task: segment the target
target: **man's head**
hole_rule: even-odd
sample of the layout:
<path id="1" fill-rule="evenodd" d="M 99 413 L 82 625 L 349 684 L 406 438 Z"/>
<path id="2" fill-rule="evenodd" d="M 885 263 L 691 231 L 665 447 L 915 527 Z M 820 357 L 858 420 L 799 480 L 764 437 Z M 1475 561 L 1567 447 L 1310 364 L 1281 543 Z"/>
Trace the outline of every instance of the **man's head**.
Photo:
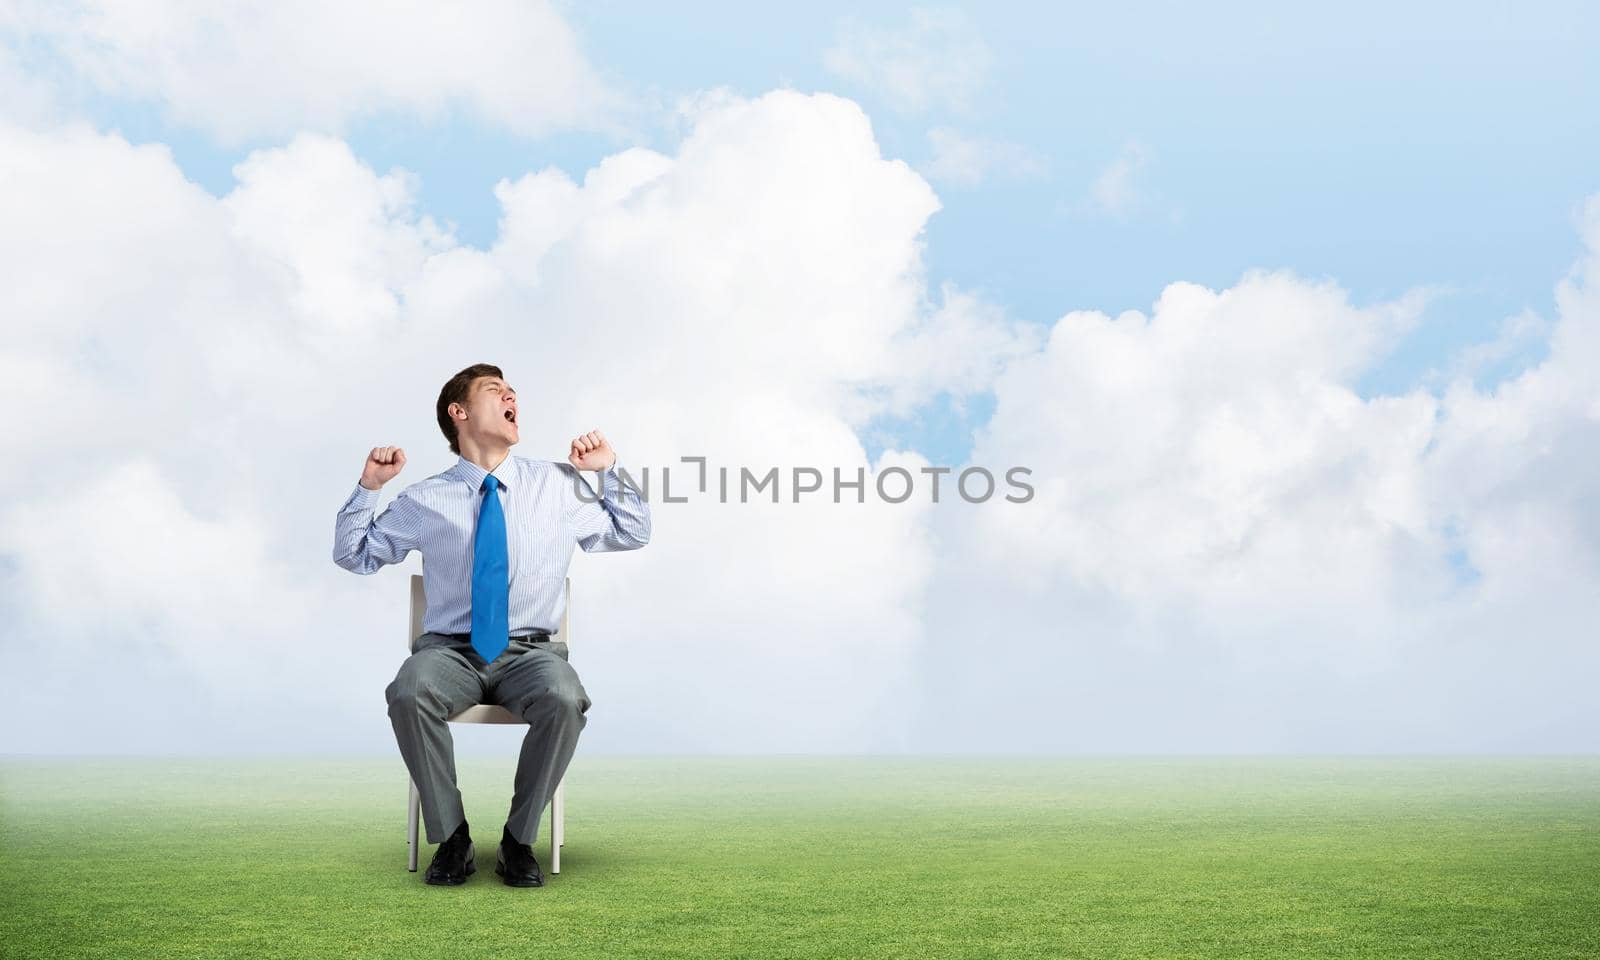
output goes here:
<path id="1" fill-rule="evenodd" d="M 461 454 L 460 442 L 463 435 L 471 437 L 474 446 L 505 444 L 509 446 L 518 442 L 517 404 L 514 390 L 504 379 L 500 368 L 489 364 L 474 364 L 455 374 L 444 386 L 439 395 L 436 408 L 438 423 L 453 452 Z"/>

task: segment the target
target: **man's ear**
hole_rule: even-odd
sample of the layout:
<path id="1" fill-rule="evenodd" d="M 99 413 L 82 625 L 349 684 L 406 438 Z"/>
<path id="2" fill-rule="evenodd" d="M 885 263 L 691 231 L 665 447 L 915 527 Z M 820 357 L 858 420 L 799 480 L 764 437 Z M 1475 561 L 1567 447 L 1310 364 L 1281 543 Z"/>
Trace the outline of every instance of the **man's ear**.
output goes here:
<path id="1" fill-rule="evenodd" d="M 458 402 L 452 402 L 446 411 L 450 415 L 452 419 L 463 420 L 467 419 L 466 409 Z"/>

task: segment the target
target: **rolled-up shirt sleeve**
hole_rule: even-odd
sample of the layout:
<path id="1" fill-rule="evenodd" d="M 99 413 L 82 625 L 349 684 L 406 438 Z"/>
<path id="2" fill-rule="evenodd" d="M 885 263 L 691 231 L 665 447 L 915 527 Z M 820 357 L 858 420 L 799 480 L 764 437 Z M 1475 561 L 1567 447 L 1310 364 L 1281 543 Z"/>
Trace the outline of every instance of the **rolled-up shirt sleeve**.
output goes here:
<path id="1" fill-rule="evenodd" d="M 380 491 L 370 490 L 358 483 L 355 490 L 339 510 L 336 519 L 333 559 L 338 566 L 356 573 L 370 574 L 387 564 L 397 563 L 420 544 L 420 511 L 416 502 L 403 492 L 381 514 L 373 517 Z"/>
<path id="2" fill-rule="evenodd" d="M 599 472 L 601 483 L 600 493 L 596 495 L 591 484 L 576 475 L 576 471 L 568 467 L 569 520 L 579 546 L 587 553 L 631 550 L 640 548 L 649 542 L 651 531 L 651 516 L 648 504 L 633 483 L 622 483 L 617 464 Z M 582 483 L 586 490 L 580 495 L 575 483 Z"/>

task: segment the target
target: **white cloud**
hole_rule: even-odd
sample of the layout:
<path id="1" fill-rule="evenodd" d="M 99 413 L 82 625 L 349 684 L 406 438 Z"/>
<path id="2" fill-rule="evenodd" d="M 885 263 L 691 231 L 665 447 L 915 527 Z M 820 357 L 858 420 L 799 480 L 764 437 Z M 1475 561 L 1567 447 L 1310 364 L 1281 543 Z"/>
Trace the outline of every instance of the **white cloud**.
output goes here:
<path id="1" fill-rule="evenodd" d="M 1074 312 L 1057 321 L 1043 352 L 1007 370 L 996 387 L 998 409 L 978 452 L 993 459 L 1029 463 L 1037 472 L 1038 502 L 1028 511 L 988 512 L 994 553 L 1015 556 L 1035 577 L 1061 576 L 1146 603 L 1162 598 L 1243 606 L 1256 613 L 1275 606 L 1291 616 L 1306 603 L 1332 603 L 1371 591 L 1394 575 L 1385 556 L 1389 539 L 1421 535 L 1423 523 L 1408 462 L 1427 441 L 1436 403 L 1427 393 L 1363 402 L 1350 387 L 1351 379 L 1414 320 L 1421 304 L 1408 301 L 1359 310 L 1330 284 L 1310 284 L 1285 273 L 1251 273 L 1232 289 L 1216 292 L 1191 284 L 1170 284 L 1150 315 Z"/>
<path id="2" fill-rule="evenodd" d="M 976 94 L 985 86 L 995 57 L 965 15 L 953 8 L 914 8 L 909 23 L 896 28 L 874 27 L 850 19 L 841 24 L 835 42 L 823 55 L 827 71 L 884 99 L 894 108 L 911 114 L 942 109 L 967 110 Z"/>
<path id="3" fill-rule="evenodd" d="M 1501 320 L 1493 338 L 1479 344 L 1470 344 L 1450 358 L 1450 368 L 1445 371 L 1429 371 L 1430 379 L 1443 379 L 1446 383 L 1460 379 L 1473 379 L 1492 372 L 1496 366 L 1509 362 L 1550 340 L 1550 323 L 1532 310 L 1523 310 Z"/>
<path id="4" fill-rule="evenodd" d="M 417 218 L 412 203 L 418 184 L 403 170 L 378 177 L 360 163 L 341 140 L 303 133 L 286 147 L 255 152 L 233 169 L 240 186 L 221 202 L 233 238 L 257 270 L 276 285 L 308 337 L 324 338 L 329 346 L 358 346 L 383 330 L 393 328 L 401 313 L 403 290 L 417 278 L 430 259 L 455 245 L 428 217 Z"/>
<path id="5" fill-rule="evenodd" d="M 549 3 L 490 0 L 462 6 L 412 2 L 327 4 L 304 0 L 265 4 L 233 0 L 221 4 L 168 0 L 128 3 L 97 0 L 67 6 L 23 0 L 0 25 L 12 46 L 57 57 L 68 81 L 106 95 L 158 102 L 176 123 L 197 127 L 226 142 L 285 135 L 304 129 L 337 132 L 353 119 L 382 111 L 404 111 L 427 118 L 459 105 L 513 132 L 531 134 L 554 128 L 601 128 L 613 123 L 620 103 L 588 63 L 571 28 Z"/>
<path id="6" fill-rule="evenodd" d="M 995 176 L 1010 177 L 1025 177 L 1037 175 L 1044 169 L 1039 157 L 1022 145 L 1007 141 L 968 136 L 946 126 L 930 129 L 927 136 L 933 156 L 923 172 L 934 182 L 960 186 L 974 186 Z"/>
<path id="7" fill-rule="evenodd" d="M 0 256 L 25 272 L 0 349 L 8 402 L 35 413 L 4 441 L 4 595 L 11 654 L 62 669 L 100 648 L 108 624 L 121 638 L 80 680 L 80 693 L 131 718 L 111 732 L 100 723 L 14 737 L 8 749 L 316 749 L 389 748 L 380 692 L 403 656 L 400 570 L 357 579 L 326 561 L 334 511 L 353 485 L 363 451 L 381 442 L 407 446 L 413 463 L 396 489 L 452 463 L 433 422 L 432 399 L 446 376 L 473 360 L 499 361 L 525 398 L 524 456 L 560 458 L 571 434 L 600 426 L 634 468 L 705 454 L 714 464 L 862 468 L 927 462 L 895 451 L 870 464 L 851 424 L 885 405 L 992 380 L 995 365 L 975 359 L 927 370 L 912 344 L 943 340 L 986 348 L 1007 341 L 1000 318 L 953 290 L 939 309 L 925 304 L 920 233 L 938 201 L 906 164 L 881 158 L 865 115 L 847 100 L 782 92 L 703 106 L 676 156 L 624 150 L 575 183 L 551 170 L 502 184 L 503 239 L 487 252 L 459 246 L 414 209 L 411 178 L 369 170 L 339 141 L 308 134 L 240 163 L 238 188 L 218 200 L 182 178 L 167 151 L 78 128 L 43 132 L 0 128 L 0 159 L 16 187 L 0 197 Z M 656 538 L 644 552 L 575 560 L 579 660 L 597 707 L 592 749 L 885 749 L 903 737 L 920 591 L 930 564 L 922 505 L 720 504 L 657 505 Z M 57 702 L 59 689 L 8 688 L 5 708 L 12 721 Z M 197 704 L 252 704 L 190 730 Z M 55 476 L 81 476 L 65 498 Z"/>
<path id="8" fill-rule="evenodd" d="M 15 51 L 0 43 L 0 119 L 31 124 L 42 124 L 60 111 L 59 94 L 54 85 L 24 68 Z M 0 36 L 6 26 L 5 12 L 0 10 Z"/>
<path id="9" fill-rule="evenodd" d="M 1089 199 L 1093 208 L 1103 214 L 1119 218 L 1129 216 L 1148 202 L 1141 180 L 1148 157 L 1147 148 L 1131 140 L 1102 171 L 1091 185 Z"/>
<path id="10" fill-rule="evenodd" d="M 890 344 L 895 373 L 881 380 L 882 390 L 866 390 L 849 409 L 852 423 L 864 424 L 875 414 L 905 416 L 941 392 L 968 397 L 988 392 L 1008 367 L 1036 353 L 1044 335 L 1040 325 L 1010 319 L 997 307 L 948 283 L 941 285 L 941 302 L 914 324 L 899 332 Z"/>
<path id="11" fill-rule="evenodd" d="M 973 463 L 1024 463 L 1034 469 L 1035 501 L 1009 510 L 939 511 L 935 536 L 943 546 L 925 614 L 955 636 L 986 635 L 983 655 L 956 671 L 930 673 L 925 731 L 946 698 L 958 694 L 973 715 L 1006 719 L 920 742 L 941 749 L 1284 751 L 1455 751 L 1594 750 L 1600 717 L 1583 681 L 1600 667 L 1600 652 L 1583 626 L 1600 614 L 1600 517 L 1591 495 L 1600 479 L 1595 427 L 1600 418 L 1600 197 L 1585 207 L 1585 259 L 1558 291 L 1559 312 L 1547 360 L 1487 392 L 1460 378 L 1444 392 L 1362 397 L 1353 385 L 1416 320 L 1422 294 L 1357 308 L 1335 284 L 1254 271 L 1224 291 L 1172 283 L 1149 314 L 1068 313 L 1055 324 L 1041 353 L 1011 364 L 996 380 L 996 414 L 977 439 Z M 931 635 L 929 657 L 937 663 L 965 649 Z"/>
<path id="12" fill-rule="evenodd" d="M 1483 577 L 1483 590 L 1496 601 L 1521 604 L 1569 590 L 1569 599 L 1590 601 L 1600 570 L 1600 514 L 1591 495 L 1600 476 L 1600 450 L 1593 441 L 1600 419 L 1600 229 L 1600 194 L 1587 200 L 1580 227 L 1585 245 L 1584 256 L 1557 288 L 1557 315 L 1546 360 L 1488 391 L 1480 391 L 1464 378 L 1453 383 L 1443 397 L 1443 415 L 1432 460 L 1434 488 L 1441 514 L 1451 518 L 1460 531 L 1463 548 Z"/>

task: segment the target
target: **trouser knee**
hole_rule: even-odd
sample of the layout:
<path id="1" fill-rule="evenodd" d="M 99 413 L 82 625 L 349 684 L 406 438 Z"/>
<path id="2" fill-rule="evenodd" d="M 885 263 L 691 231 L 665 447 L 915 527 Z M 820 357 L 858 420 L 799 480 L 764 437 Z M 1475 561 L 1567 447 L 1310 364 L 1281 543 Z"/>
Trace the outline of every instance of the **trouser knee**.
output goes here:
<path id="1" fill-rule="evenodd" d="M 442 710 L 442 701 L 437 692 L 419 678 L 402 673 L 386 687 L 385 691 L 388 713 L 391 718 L 397 718 L 419 714 L 433 714 Z"/>
<path id="2" fill-rule="evenodd" d="M 574 683 L 557 685 L 534 697 L 524 711 L 524 720 L 544 715 L 575 724 L 581 728 L 586 722 L 586 713 L 591 704 L 581 686 Z"/>

